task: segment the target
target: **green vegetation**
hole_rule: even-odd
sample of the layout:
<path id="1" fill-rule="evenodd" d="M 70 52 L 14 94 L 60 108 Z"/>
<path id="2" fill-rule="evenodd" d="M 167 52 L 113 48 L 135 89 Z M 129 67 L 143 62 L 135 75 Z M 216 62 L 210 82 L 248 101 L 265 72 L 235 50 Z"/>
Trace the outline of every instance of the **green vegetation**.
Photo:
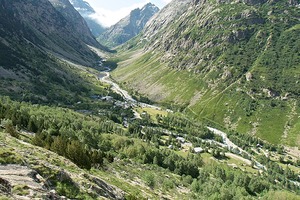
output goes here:
<path id="1" fill-rule="evenodd" d="M 9 147 L 4 147 L 6 146 L 2 147 L 1 146 L 0 153 L 0 164 L 22 164 L 23 162 L 21 156 L 19 155 L 15 152 L 13 152 L 13 149 Z M 3 141 L 4 135 L 4 133 L 0 131 L 0 137 L 1 141 Z"/>
<path id="2" fill-rule="evenodd" d="M 298 200 L 300 199 L 299 195 L 297 195 L 293 193 L 281 191 L 271 191 L 267 193 L 266 197 L 262 198 L 265 200 L 286 200 L 284 199 L 289 200 Z"/>
<path id="3" fill-rule="evenodd" d="M 29 190 L 28 192 L 29 187 L 26 185 L 18 185 L 14 187 L 12 192 L 16 194 L 21 196 L 25 196 L 29 194 Z"/>

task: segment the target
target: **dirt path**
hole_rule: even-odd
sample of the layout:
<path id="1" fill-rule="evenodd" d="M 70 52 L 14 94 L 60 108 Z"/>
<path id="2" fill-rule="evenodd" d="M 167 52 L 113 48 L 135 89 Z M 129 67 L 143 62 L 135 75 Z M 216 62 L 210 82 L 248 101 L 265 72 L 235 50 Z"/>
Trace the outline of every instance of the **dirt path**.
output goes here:
<path id="1" fill-rule="evenodd" d="M 251 161 L 248 159 L 246 159 L 242 157 L 232 153 L 225 153 L 225 156 L 240 160 L 241 161 L 247 164 L 247 165 L 251 165 Z"/>

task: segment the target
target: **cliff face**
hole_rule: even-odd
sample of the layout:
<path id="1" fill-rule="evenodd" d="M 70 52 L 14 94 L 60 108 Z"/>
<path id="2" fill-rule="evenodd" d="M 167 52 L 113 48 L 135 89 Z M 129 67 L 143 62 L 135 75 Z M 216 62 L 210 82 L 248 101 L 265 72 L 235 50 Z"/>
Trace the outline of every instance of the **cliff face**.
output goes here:
<path id="1" fill-rule="evenodd" d="M 139 34 L 151 17 L 159 11 L 159 8 L 154 5 L 155 4 L 148 3 L 141 9 L 138 8 L 132 11 L 131 12 L 128 16 L 124 18 L 104 32 L 98 39 L 101 43 L 112 47 L 117 46 L 124 43 L 135 36 Z"/>

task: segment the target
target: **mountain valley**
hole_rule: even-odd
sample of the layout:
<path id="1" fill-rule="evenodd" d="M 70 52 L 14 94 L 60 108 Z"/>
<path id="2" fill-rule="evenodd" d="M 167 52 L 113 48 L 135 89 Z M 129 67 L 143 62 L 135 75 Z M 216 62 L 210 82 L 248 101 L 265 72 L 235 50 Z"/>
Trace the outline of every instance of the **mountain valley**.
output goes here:
<path id="1" fill-rule="evenodd" d="M 0 199 L 211 199 L 300 199 L 300 116 L 299 98 L 300 86 L 299 45 L 300 2 L 296 0 L 286 1 L 242 0 L 238 1 L 192 0 L 174 0 L 160 10 L 150 2 L 143 8 L 132 11 L 130 15 L 104 32 L 97 27 L 97 32 L 88 21 L 93 9 L 88 3 L 80 0 L 43 0 L 39 1 L 3 0 L 0 5 Z M 100 32 L 105 35 L 95 38 Z"/>

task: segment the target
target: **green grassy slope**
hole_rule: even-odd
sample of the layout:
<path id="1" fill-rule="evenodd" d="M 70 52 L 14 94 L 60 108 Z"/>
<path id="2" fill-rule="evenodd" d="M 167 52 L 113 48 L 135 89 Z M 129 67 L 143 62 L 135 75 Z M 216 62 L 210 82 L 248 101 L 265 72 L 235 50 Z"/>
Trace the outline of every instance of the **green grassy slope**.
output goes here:
<path id="1" fill-rule="evenodd" d="M 120 63 L 113 76 L 116 80 L 126 84 L 128 88 L 133 88 L 157 101 L 178 104 L 184 107 L 187 112 L 199 119 L 207 118 L 221 124 L 225 127 L 244 133 L 254 134 L 275 144 L 285 144 L 299 146 L 299 98 L 300 90 L 299 51 L 300 42 L 299 38 L 300 32 L 298 19 L 300 15 L 299 8 L 284 1 L 280 1 L 258 5 L 250 5 L 242 3 L 218 3 L 214 1 L 208 1 L 188 10 L 186 14 L 174 20 L 173 26 L 163 29 L 159 29 L 145 46 L 148 50 L 143 53 L 132 50 L 132 58 Z M 139 41 L 137 37 L 132 43 Z M 122 52 L 128 46 L 123 46 Z M 137 45 L 136 49 L 143 48 Z"/>

